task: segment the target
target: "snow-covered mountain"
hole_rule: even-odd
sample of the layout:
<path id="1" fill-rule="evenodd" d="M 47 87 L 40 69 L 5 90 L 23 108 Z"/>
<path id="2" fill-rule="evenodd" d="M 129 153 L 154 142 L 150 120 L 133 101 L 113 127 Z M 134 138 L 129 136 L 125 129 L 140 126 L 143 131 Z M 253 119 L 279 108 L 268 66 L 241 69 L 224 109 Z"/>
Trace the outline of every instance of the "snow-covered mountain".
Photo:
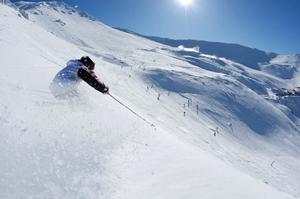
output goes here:
<path id="1" fill-rule="evenodd" d="M 177 40 L 166 38 L 156 37 L 150 36 L 146 36 L 124 29 L 120 28 L 116 28 L 116 29 L 129 33 L 144 37 L 149 39 L 169 46 L 176 47 L 182 45 L 188 48 L 192 48 L 198 46 L 201 50 L 201 52 L 205 54 L 214 55 L 218 57 L 223 57 L 245 65 L 253 68 L 258 69 L 259 67 L 259 63 L 268 62 L 272 59 L 278 55 L 275 53 L 270 53 L 236 44 L 232 44 L 216 42 L 211 42 L 199 40 Z"/>
<path id="2" fill-rule="evenodd" d="M 20 2 L 12 6 L 0 5 L 0 51 L 2 72 L 0 76 L 0 89 L 2 94 L 0 100 L 0 198 L 163 198 L 300 198 L 300 162 L 299 101 L 297 97 L 281 99 L 275 98 L 274 93 L 297 86 L 299 75 L 299 55 L 278 55 L 236 45 L 220 44 L 211 45 L 209 50 L 203 45 L 188 45 L 183 41 L 177 41 L 176 45 L 164 45 L 137 35 L 123 32 L 107 26 L 91 16 L 63 3 L 51 2 L 32 3 Z M 156 126 L 152 127 L 134 115 L 107 95 L 100 94 L 82 83 L 81 87 L 83 98 L 81 102 L 67 102 L 54 99 L 47 89 L 55 74 L 70 59 L 78 58 L 88 54 L 97 64 L 96 68 L 100 78 L 110 86 L 111 93 Z"/>

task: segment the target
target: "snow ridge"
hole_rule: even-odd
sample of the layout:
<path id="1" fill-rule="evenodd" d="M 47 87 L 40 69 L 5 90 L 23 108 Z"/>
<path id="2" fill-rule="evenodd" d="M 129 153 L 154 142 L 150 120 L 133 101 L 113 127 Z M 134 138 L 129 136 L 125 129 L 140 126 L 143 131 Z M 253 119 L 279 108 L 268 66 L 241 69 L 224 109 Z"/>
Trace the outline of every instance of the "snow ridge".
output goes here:
<path id="1" fill-rule="evenodd" d="M 255 69 L 259 69 L 259 63 L 269 62 L 273 58 L 277 56 L 277 54 L 272 52 L 266 52 L 253 48 L 246 47 L 238 44 L 233 44 L 216 42 L 212 42 L 197 40 L 178 40 L 149 36 L 142 35 L 125 29 L 119 28 L 115 28 L 117 29 L 126 32 L 144 37 L 149 39 L 169 46 L 176 47 L 183 45 L 184 47 L 191 48 L 198 46 L 201 50 L 202 53 L 207 54 L 214 55 L 218 57 L 223 57 L 242 64 Z"/>
<path id="2" fill-rule="evenodd" d="M 75 8 L 67 4 L 62 1 L 49 1 L 33 2 L 23 1 L 19 1 L 14 4 L 14 5 L 18 7 L 21 13 L 28 17 L 27 12 L 31 12 L 36 15 L 42 14 L 42 12 L 38 9 L 41 8 L 50 8 L 58 12 L 60 12 L 64 14 L 68 14 L 71 15 L 75 13 L 76 13 L 82 17 L 88 18 L 90 20 L 94 21 L 97 19 L 94 17 L 90 16 L 90 15 Z"/>

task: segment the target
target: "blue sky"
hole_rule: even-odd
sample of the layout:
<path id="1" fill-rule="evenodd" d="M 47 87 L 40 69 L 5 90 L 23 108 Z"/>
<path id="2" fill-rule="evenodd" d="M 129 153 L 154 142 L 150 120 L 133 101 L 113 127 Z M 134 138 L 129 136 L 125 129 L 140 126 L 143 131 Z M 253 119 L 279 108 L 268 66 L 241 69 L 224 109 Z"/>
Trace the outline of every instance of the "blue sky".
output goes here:
<path id="1" fill-rule="evenodd" d="M 80 0 L 65 0 L 64 2 L 73 5 L 78 5 L 80 9 L 96 17 L 103 22 L 113 27 L 119 27 L 128 29 L 145 35 L 166 37 L 177 39 L 192 39 L 214 41 L 236 43 L 268 51 L 280 53 L 300 53 L 300 0 L 194 0 L 193 5 L 186 9 L 178 4 L 178 0 Z"/>

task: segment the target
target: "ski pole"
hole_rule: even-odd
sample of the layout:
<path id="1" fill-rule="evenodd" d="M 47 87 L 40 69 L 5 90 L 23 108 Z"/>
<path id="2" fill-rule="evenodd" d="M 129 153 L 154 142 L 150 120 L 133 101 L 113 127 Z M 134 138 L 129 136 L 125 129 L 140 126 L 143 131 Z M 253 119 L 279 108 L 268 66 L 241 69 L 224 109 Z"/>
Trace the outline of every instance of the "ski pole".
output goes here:
<path id="1" fill-rule="evenodd" d="M 150 125 L 154 127 L 155 125 L 147 120 L 143 117 L 134 111 L 119 100 L 112 95 L 113 94 L 108 93 L 109 96 L 124 107 L 132 113 L 144 121 Z"/>

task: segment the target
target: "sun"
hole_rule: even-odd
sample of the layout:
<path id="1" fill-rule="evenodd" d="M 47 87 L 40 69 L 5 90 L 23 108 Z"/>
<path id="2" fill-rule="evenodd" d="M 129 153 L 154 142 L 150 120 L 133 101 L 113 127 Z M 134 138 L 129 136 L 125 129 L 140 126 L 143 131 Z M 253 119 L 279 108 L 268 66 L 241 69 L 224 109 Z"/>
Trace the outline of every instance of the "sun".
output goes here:
<path id="1" fill-rule="evenodd" d="M 179 2 L 182 6 L 187 8 L 188 7 L 192 5 L 193 1 L 194 0 L 178 0 Z"/>

